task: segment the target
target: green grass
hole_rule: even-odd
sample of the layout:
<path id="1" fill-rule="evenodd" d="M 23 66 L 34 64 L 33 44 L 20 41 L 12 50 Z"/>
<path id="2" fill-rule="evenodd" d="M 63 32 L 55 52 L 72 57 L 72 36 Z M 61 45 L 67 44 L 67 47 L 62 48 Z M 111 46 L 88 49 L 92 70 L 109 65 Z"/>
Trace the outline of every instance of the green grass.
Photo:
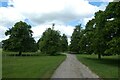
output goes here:
<path id="1" fill-rule="evenodd" d="M 2 67 L 3 65 L 2 71 L 3 69 L 2 76 L 4 78 L 49 78 L 51 77 L 53 73 L 60 64 L 66 57 L 67 56 L 60 55 L 58 56 L 3 56 L 2 61 L 3 63 Z"/>
<path id="2" fill-rule="evenodd" d="M 2 54 L 2 48 L 0 48 L 0 54 Z"/>
<path id="3" fill-rule="evenodd" d="M 118 56 L 103 56 L 101 60 L 97 59 L 97 55 L 90 55 L 80 54 L 82 55 L 77 55 L 78 60 L 79 60 L 84 64 L 87 66 L 95 73 L 100 77 L 103 78 L 118 78 L 118 63 L 120 60 L 118 60 Z"/>
<path id="4" fill-rule="evenodd" d="M 0 80 L 2 77 L 2 48 L 0 48 Z"/>
<path id="5" fill-rule="evenodd" d="M 46 56 L 48 54 L 42 54 L 39 52 L 22 52 L 22 55 L 25 56 L 25 55 L 28 56 Z M 14 52 L 6 51 L 2 51 L 2 56 L 14 56 L 19 54 L 19 52 Z"/>

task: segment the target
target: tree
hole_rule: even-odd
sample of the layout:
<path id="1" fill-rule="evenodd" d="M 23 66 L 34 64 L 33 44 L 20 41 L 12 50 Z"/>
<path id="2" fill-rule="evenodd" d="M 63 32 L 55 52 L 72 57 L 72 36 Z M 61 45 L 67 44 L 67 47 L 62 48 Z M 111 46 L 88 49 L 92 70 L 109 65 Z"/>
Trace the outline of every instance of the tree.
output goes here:
<path id="1" fill-rule="evenodd" d="M 90 21 L 86 24 L 85 29 L 82 30 L 80 34 L 81 36 L 80 43 L 79 41 L 80 49 L 80 53 L 92 54 L 94 50 L 93 48 L 94 40 L 93 41 L 94 37 L 95 36 L 93 36 L 95 32 L 95 19 L 91 19 L 93 20 L 88 20 Z"/>
<path id="2" fill-rule="evenodd" d="M 119 51 L 120 47 L 120 1 L 118 2 L 113 2 L 109 3 L 109 4 L 106 8 L 105 12 L 107 19 L 108 19 L 106 24 L 105 27 L 106 35 L 108 36 L 107 43 L 108 46 L 105 52 L 105 54 L 120 54 L 120 49 Z M 113 20 L 110 20 L 111 19 Z"/>
<path id="3" fill-rule="evenodd" d="M 87 53 L 86 47 L 87 45 L 87 38 L 85 32 L 85 30 L 83 29 L 80 34 L 80 39 L 79 43 L 78 43 L 80 47 L 79 52 L 80 54 Z"/>
<path id="4" fill-rule="evenodd" d="M 60 43 L 61 47 L 61 51 L 64 52 L 68 50 L 68 44 L 67 37 L 64 33 L 62 37 L 61 35 L 61 39 Z"/>
<path id="5" fill-rule="evenodd" d="M 72 34 L 71 38 L 70 51 L 72 52 L 79 53 L 79 51 L 80 47 L 78 43 L 79 43 L 80 39 L 81 26 L 82 25 L 78 25 L 76 26 L 75 27 L 74 32 Z"/>
<path id="6" fill-rule="evenodd" d="M 104 29 L 106 21 L 106 20 L 105 16 L 104 11 L 99 11 L 95 13 L 95 18 L 96 26 L 95 24 L 96 29 L 95 32 L 94 45 L 95 50 L 93 51 L 98 54 L 98 59 L 101 59 L 101 56 L 104 52 L 106 48 L 106 44 L 105 40 L 103 36 L 104 36 Z M 95 47 L 96 47 L 97 48 L 95 48 Z"/>
<path id="7" fill-rule="evenodd" d="M 43 33 L 43 34 L 39 41 L 39 48 L 41 52 L 47 54 L 54 55 L 58 52 L 60 51 L 60 32 L 50 28 L 49 28 L 44 32 Z"/>
<path id="8" fill-rule="evenodd" d="M 119 28 L 120 22 L 120 2 L 112 2 L 106 7 L 105 11 L 99 11 L 95 13 L 95 18 L 89 21 L 86 25 L 85 31 L 84 29 L 82 32 L 83 33 L 79 33 L 82 35 L 81 39 L 79 43 L 80 47 L 80 51 L 82 51 L 82 53 L 91 53 L 91 54 L 93 53 L 98 54 L 98 59 L 101 59 L 102 54 L 103 56 L 108 55 L 119 54 L 120 52 L 120 26 Z"/>
<path id="9" fill-rule="evenodd" d="M 19 21 L 21 22 L 18 22 L 14 25 L 15 26 L 5 32 L 5 35 L 8 36 L 9 34 L 9 39 L 7 39 L 1 42 L 3 42 L 3 50 L 14 51 L 18 51 L 19 52 L 19 56 L 23 53 L 21 52 L 32 51 L 36 51 L 37 49 L 36 43 L 34 39 L 32 37 L 32 33 L 33 33 L 31 29 L 31 26 L 25 23 L 25 22 Z"/>

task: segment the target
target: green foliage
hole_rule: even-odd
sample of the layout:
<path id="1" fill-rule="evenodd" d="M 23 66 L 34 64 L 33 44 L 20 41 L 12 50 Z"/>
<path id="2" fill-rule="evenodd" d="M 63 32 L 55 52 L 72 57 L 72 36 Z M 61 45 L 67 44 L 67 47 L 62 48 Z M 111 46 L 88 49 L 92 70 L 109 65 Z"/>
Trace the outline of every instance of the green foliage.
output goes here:
<path id="1" fill-rule="evenodd" d="M 120 54 L 120 49 L 119 51 L 120 47 L 120 1 L 118 2 L 109 3 L 109 4 L 106 9 L 105 12 L 106 15 L 109 20 L 109 18 L 113 18 L 113 20 L 112 21 L 108 20 L 105 26 L 105 31 L 106 31 L 109 38 L 110 39 L 106 41 L 108 42 L 106 43 L 108 47 L 107 48 L 105 52 L 107 54 L 113 53 L 114 54 Z"/>
<path id="2" fill-rule="evenodd" d="M 93 19 L 89 21 L 86 25 L 86 29 L 81 31 L 81 38 L 79 43 L 80 49 L 80 53 L 87 53 L 92 54 L 93 52 L 93 50 L 94 46 L 93 48 L 94 41 L 93 43 L 94 39 L 93 41 L 94 36 L 93 36 L 95 32 L 94 23 L 95 23 L 95 19 Z"/>
<path id="3" fill-rule="evenodd" d="M 106 49 L 105 53 L 108 54 L 110 54 L 112 52 L 114 54 L 120 54 L 120 37 L 116 37 L 118 38 L 114 38 L 107 43 L 107 44 L 109 47 L 109 49 Z"/>
<path id="4" fill-rule="evenodd" d="M 106 8 L 105 10 L 106 12 L 106 17 L 109 19 L 114 17 L 117 18 L 119 17 L 120 19 L 120 1 L 118 2 L 110 2 Z"/>
<path id="5" fill-rule="evenodd" d="M 60 45 L 61 47 L 61 51 L 64 52 L 68 50 L 68 44 L 67 37 L 64 33 L 62 37 L 61 35 Z"/>
<path id="6" fill-rule="evenodd" d="M 74 44 L 76 45 L 72 45 L 72 47 L 76 47 L 76 46 L 79 42 L 79 52 L 82 53 L 91 54 L 93 53 L 98 54 L 98 58 L 100 59 L 102 54 L 103 55 L 107 55 L 120 54 L 120 25 L 120 2 L 112 2 L 106 7 L 105 11 L 103 11 L 99 10 L 99 11 L 95 13 L 95 17 L 87 23 L 85 29 L 81 30 L 79 34 L 75 33 L 75 29 L 74 31 L 74 35 L 77 34 L 77 37 L 78 35 L 80 40 L 78 41 L 73 40 L 73 37 L 76 37 L 72 35 L 71 44 L 75 43 Z M 74 41 L 76 42 L 73 42 Z"/>
<path id="7" fill-rule="evenodd" d="M 59 31 L 54 30 L 50 28 L 48 28 L 43 34 L 39 41 L 39 47 L 40 51 L 46 54 L 54 55 L 58 52 L 60 51 L 60 35 Z"/>
<path id="8" fill-rule="evenodd" d="M 105 16 L 105 12 L 103 11 L 98 11 L 95 15 L 95 21 L 96 25 L 95 28 L 96 26 L 95 32 L 95 36 L 94 43 L 95 41 L 94 47 L 96 47 L 94 51 L 96 53 L 98 53 L 98 58 L 100 59 L 101 58 L 101 54 L 103 54 L 106 48 L 106 41 L 104 37 L 103 38 L 104 34 L 104 29 L 106 20 Z"/>
<path id="9" fill-rule="evenodd" d="M 74 32 L 72 34 L 71 39 L 71 43 L 69 47 L 71 52 L 79 53 L 79 47 L 80 49 L 78 42 L 79 44 L 80 38 L 81 26 L 82 25 L 79 25 L 75 26 Z"/>
<path id="10" fill-rule="evenodd" d="M 19 51 L 19 55 L 21 55 L 22 52 L 32 51 L 36 51 L 37 49 L 36 43 L 34 39 L 32 37 L 32 33 L 33 33 L 31 29 L 31 26 L 27 24 L 25 22 L 19 21 L 21 22 L 18 22 L 14 25 L 15 26 L 5 32 L 5 35 L 8 36 L 9 34 L 9 39 L 7 39 L 1 42 L 3 42 L 3 50 L 12 51 Z"/>

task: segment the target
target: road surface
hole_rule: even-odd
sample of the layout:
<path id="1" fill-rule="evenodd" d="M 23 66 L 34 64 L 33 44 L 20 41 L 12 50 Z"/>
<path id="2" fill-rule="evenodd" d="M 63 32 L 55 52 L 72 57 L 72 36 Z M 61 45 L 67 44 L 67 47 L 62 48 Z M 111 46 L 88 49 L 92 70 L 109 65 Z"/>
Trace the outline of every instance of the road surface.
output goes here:
<path id="1" fill-rule="evenodd" d="M 73 54 L 66 54 L 67 56 L 66 60 L 60 65 L 54 73 L 52 77 L 53 78 L 99 78 L 97 75 L 92 72 L 91 71 L 89 68 L 84 65 L 79 61 L 77 59 L 75 55 Z"/>

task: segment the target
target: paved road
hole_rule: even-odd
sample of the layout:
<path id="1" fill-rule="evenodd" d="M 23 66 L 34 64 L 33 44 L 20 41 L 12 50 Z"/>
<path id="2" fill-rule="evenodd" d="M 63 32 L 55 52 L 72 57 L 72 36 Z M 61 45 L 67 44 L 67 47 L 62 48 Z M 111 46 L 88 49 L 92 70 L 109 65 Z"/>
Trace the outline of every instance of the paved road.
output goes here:
<path id="1" fill-rule="evenodd" d="M 52 77 L 53 78 L 100 78 L 89 70 L 91 69 L 87 69 L 89 68 L 87 67 L 77 60 L 76 56 L 73 54 L 66 54 L 67 56 L 66 60 L 60 65 L 54 73 Z"/>

